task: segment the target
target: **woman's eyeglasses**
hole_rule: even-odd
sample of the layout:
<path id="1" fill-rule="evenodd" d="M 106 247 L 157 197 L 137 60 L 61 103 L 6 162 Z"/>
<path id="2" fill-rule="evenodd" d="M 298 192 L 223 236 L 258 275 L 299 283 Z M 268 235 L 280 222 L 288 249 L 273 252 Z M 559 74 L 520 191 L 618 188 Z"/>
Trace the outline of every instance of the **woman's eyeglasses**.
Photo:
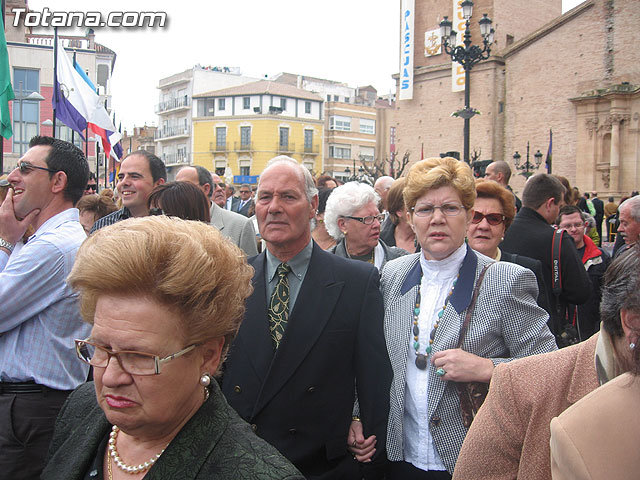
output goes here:
<path id="1" fill-rule="evenodd" d="M 366 225 L 371 225 L 376 219 L 380 223 L 384 222 L 385 216 L 382 214 L 378 214 L 380 215 L 362 217 L 348 216 L 341 216 L 341 218 L 345 218 L 355 220 L 362 223 Z"/>
<path id="2" fill-rule="evenodd" d="M 175 353 L 163 358 L 156 355 L 134 351 L 124 351 L 114 352 L 103 346 L 95 344 L 86 340 L 77 340 L 76 338 L 75 343 L 77 356 L 82 361 L 97 368 L 106 368 L 112 356 L 116 358 L 122 370 L 130 374 L 137 375 L 156 375 L 160 373 L 161 365 L 185 354 L 196 348 L 197 344 L 193 344 Z"/>
<path id="3" fill-rule="evenodd" d="M 477 224 L 481 223 L 483 219 L 486 219 L 489 224 L 493 226 L 496 226 L 504 222 L 506 218 L 504 215 L 497 213 L 483 214 L 477 211 L 475 211 L 471 221 L 473 224 Z"/>
<path id="4" fill-rule="evenodd" d="M 430 217 L 434 214 L 436 209 L 440 209 L 441 212 L 446 216 L 456 216 L 460 214 L 464 209 L 462 205 L 455 203 L 446 203 L 439 206 L 432 205 L 428 204 L 417 207 L 413 207 L 412 210 L 416 216 L 421 217 Z"/>

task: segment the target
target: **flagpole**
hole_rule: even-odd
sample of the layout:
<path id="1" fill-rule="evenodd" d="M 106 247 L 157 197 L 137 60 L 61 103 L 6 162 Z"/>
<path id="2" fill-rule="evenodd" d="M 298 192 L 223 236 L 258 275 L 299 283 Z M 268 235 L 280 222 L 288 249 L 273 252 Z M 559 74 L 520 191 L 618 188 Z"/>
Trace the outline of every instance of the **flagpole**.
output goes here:
<path id="1" fill-rule="evenodd" d="M 0 175 L 4 173 L 4 138 L 0 136 Z M 5 0 L 1 0 L 2 16 L 2 24 L 3 30 L 7 31 L 6 30 L 4 26 L 5 24 Z"/>
<path id="2" fill-rule="evenodd" d="M 54 103 L 52 125 L 52 137 L 56 139 L 56 110 L 55 106 L 57 102 L 59 95 L 59 91 L 57 77 L 57 64 L 58 46 L 58 42 L 57 27 L 54 27 L 54 89 L 53 96 L 56 101 Z"/>
<path id="3" fill-rule="evenodd" d="M 71 142 L 73 144 L 75 144 L 75 130 L 72 129 Z M 76 51 L 74 48 L 73 57 L 73 65 L 75 69 L 76 63 Z M 86 156 L 88 155 L 87 153 Z M 86 139 L 86 136 L 85 137 Z M 86 142 L 85 143 L 86 145 Z"/>

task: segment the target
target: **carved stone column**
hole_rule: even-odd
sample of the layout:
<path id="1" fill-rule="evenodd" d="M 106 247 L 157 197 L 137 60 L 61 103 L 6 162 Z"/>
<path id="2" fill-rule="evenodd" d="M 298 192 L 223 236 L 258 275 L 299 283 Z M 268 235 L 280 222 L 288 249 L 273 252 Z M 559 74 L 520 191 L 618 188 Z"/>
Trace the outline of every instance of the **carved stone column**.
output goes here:
<path id="1" fill-rule="evenodd" d="M 623 118 L 621 115 L 610 115 L 607 119 L 607 123 L 611 123 L 611 135 L 610 158 L 610 176 L 609 181 L 611 190 L 618 193 L 620 185 L 619 181 L 620 165 L 620 123 Z"/>

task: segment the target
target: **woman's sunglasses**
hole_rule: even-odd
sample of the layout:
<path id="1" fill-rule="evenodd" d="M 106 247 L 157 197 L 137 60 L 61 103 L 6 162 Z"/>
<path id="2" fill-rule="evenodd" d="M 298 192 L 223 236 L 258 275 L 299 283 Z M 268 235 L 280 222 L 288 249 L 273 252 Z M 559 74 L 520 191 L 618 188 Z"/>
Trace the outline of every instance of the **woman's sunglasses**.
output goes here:
<path id="1" fill-rule="evenodd" d="M 487 222 L 491 225 L 496 226 L 504 222 L 506 218 L 504 215 L 497 213 L 491 213 L 485 215 L 477 211 L 473 215 L 471 222 L 475 224 L 479 224 L 482 220 L 486 218 Z"/>

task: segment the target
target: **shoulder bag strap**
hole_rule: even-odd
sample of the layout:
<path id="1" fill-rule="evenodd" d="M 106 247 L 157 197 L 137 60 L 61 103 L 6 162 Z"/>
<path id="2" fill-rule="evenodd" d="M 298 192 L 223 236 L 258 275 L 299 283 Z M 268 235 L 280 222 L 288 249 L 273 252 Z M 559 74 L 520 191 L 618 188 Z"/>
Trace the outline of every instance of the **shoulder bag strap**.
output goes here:
<path id="1" fill-rule="evenodd" d="M 461 348 L 464 340 L 477 299 L 479 292 L 479 290 L 487 270 L 494 262 L 485 265 L 480 274 L 476 282 L 471 301 L 466 313 L 464 321 L 461 327 L 458 344 L 456 348 Z"/>

